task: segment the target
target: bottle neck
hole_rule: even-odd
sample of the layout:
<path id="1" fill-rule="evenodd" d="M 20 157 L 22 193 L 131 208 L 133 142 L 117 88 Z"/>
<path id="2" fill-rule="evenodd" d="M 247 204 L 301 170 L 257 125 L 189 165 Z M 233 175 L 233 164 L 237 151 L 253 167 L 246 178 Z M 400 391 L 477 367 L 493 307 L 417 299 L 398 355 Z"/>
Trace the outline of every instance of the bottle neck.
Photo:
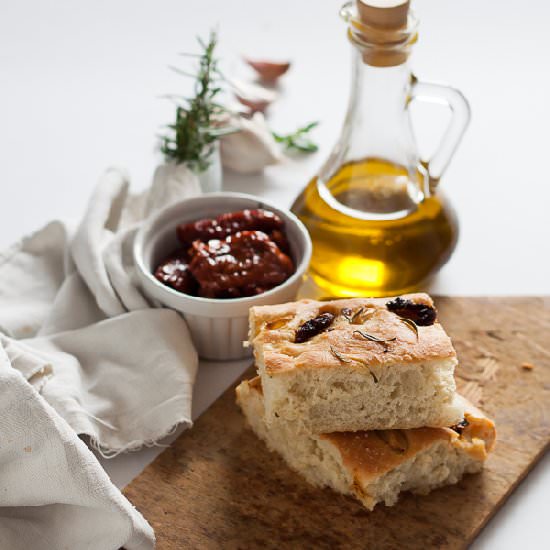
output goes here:
<path id="1" fill-rule="evenodd" d="M 344 133 L 348 133 L 348 144 L 344 162 L 370 157 L 383 159 L 389 162 L 406 166 L 411 160 L 411 149 L 415 149 L 411 143 L 407 108 L 412 77 L 408 63 L 386 67 L 371 66 L 363 61 L 361 51 L 353 47 L 351 95 L 344 125 Z"/>
<path id="2" fill-rule="evenodd" d="M 372 66 L 364 61 L 363 51 L 353 45 L 352 83 L 348 109 L 340 137 L 329 158 L 319 173 L 318 184 L 319 193 L 330 206 L 350 216 L 367 219 L 390 219 L 402 217 L 414 211 L 424 197 L 424 177 L 419 171 L 420 165 L 416 145 L 408 111 L 408 106 L 413 78 L 407 63 L 388 66 Z"/>

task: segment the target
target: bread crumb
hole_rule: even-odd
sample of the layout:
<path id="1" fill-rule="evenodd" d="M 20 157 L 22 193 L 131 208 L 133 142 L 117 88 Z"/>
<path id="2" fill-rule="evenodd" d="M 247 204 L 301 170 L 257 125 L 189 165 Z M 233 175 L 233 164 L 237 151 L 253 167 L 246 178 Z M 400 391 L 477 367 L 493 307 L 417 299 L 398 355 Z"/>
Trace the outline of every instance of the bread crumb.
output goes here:
<path id="1" fill-rule="evenodd" d="M 29 452 L 33 451 L 32 450 L 32 447 L 30 446 L 25 446 L 23 450 L 28 453 Z"/>
<path id="2" fill-rule="evenodd" d="M 526 370 L 530 371 L 534 369 L 535 367 L 536 366 L 531 363 L 527 362 L 523 362 L 520 367 L 524 370 Z"/>

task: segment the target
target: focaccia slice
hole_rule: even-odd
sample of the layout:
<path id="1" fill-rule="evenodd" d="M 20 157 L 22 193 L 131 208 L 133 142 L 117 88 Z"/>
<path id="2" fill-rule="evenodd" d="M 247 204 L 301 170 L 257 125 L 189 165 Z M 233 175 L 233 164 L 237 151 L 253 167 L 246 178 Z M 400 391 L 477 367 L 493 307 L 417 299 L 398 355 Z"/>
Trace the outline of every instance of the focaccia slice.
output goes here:
<path id="1" fill-rule="evenodd" d="M 465 407 L 464 419 L 454 428 L 420 428 L 405 430 L 391 430 L 326 434 L 322 435 L 308 434 L 297 429 L 296 423 L 279 419 L 268 426 L 264 420 L 264 400 L 260 378 L 242 382 L 236 389 L 237 401 L 253 431 L 265 442 L 270 450 L 278 452 L 292 469 L 300 474 L 311 484 L 321 487 L 327 486 L 340 493 L 356 497 L 370 511 L 380 502 L 390 506 L 396 503 L 401 492 L 410 491 L 420 494 L 426 494 L 436 488 L 458 482 L 464 474 L 479 472 L 495 442 L 495 425 L 483 413 L 461 398 Z"/>
<path id="2" fill-rule="evenodd" d="M 431 298 L 425 294 L 410 294 L 396 299 L 347 299 L 323 302 L 307 300 L 277 305 L 253 307 L 250 312 L 250 341 L 253 346 L 258 372 L 261 377 L 265 399 L 266 423 L 271 423 L 276 417 L 299 422 L 304 430 L 319 433 L 379 429 L 428 427 L 444 427 L 458 423 L 463 417 L 462 404 L 457 398 L 453 373 L 458 359 L 450 339 L 436 319 L 436 312 Z"/>

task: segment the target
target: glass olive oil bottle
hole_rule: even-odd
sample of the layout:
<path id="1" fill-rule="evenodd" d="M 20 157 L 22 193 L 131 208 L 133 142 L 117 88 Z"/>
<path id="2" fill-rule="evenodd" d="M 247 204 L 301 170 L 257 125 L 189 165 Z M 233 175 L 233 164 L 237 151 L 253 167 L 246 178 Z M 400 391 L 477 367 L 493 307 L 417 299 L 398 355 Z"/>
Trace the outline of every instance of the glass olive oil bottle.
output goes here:
<path id="1" fill-rule="evenodd" d="M 409 8 L 409 2 L 400 0 L 358 0 L 344 5 L 340 13 L 348 24 L 348 35 L 353 47 L 353 76 L 349 106 L 340 137 L 324 165 L 295 201 L 292 209 L 308 228 L 313 242 L 313 254 L 310 271 L 318 297 L 341 296 L 376 296 L 393 295 L 416 289 L 439 269 L 448 259 L 456 244 L 458 227 L 455 215 L 438 190 L 438 182 L 456 149 L 469 121 L 469 107 L 461 93 L 450 87 L 419 82 L 412 74 L 407 62 L 411 47 L 417 39 L 417 23 Z M 413 100 L 443 103 L 449 106 L 453 115 L 440 146 L 428 162 L 419 158 L 408 109 Z"/>

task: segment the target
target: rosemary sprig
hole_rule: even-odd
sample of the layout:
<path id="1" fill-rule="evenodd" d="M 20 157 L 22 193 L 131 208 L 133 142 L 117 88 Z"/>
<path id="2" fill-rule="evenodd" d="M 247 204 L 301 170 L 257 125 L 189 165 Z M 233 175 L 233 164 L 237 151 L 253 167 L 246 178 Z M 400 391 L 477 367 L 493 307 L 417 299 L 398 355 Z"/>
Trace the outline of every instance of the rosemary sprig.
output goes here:
<path id="1" fill-rule="evenodd" d="M 216 117 L 225 112 L 224 108 L 215 101 L 222 89 L 220 83 L 222 76 L 218 68 L 218 62 L 214 55 L 217 43 L 217 34 L 212 30 L 207 43 L 198 38 L 199 43 L 203 51 L 198 56 L 198 70 L 195 75 L 174 67 L 172 69 L 185 76 L 191 76 L 195 78 L 195 95 L 190 98 L 179 97 L 183 104 L 176 105 L 176 117 L 174 123 L 167 125 L 168 132 L 160 137 L 160 149 L 167 160 L 173 160 L 179 163 L 187 163 L 190 168 L 199 172 L 206 170 L 210 164 L 210 156 L 213 150 L 211 146 L 220 136 L 229 131 L 225 129 L 217 128 L 215 124 Z"/>
<path id="2" fill-rule="evenodd" d="M 384 344 L 395 341 L 398 338 L 394 337 L 390 339 L 381 339 L 375 336 L 360 330 L 355 330 L 354 329 L 353 334 L 358 334 L 362 337 L 370 341 L 371 341 Z"/>
<path id="3" fill-rule="evenodd" d="M 398 338 L 394 337 L 389 339 L 382 339 L 360 330 L 354 330 L 352 334 L 358 334 L 367 340 L 378 343 L 382 344 L 384 347 L 384 353 L 387 353 L 389 350 L 388 343 L 395 341 Z"/>
<path id="4" fill-rule="evenodd" d="M 342 314 L 347 321 L 351 324 L 354 324 L 355 320 L 363 314 L 364 308 L 360 307 L 356 312 L 352 313 L 352 311 L 347 308 L 342 309 Z"/>
<path id="5" fill-rule="evenodd" d="M 339 360 L 344 363 L 353 363 L 353 360 L 339 352 L 331 345 L 330 348 L 331 353 Z M 378 384 L 379 381 L 377 377 L 373 371 L 367 366 L 369 373 L 373 379 L 374 383 Z"/>
<path id="6" fill-rule="evenodd" d="M 351 322 L 353 324 L 357 318 L 361 316 L 363 313 L 365 308 L 361 307 L 352 315 L 350 323 Z"/>
<path id="7" fill-rule="evenodd" d="M 398 317 L 400 318 L 398 319 L 406 325 L 414 332 L 416 336 L 416 337 L 417 342 L 419 338 L 419 330 L 417 324 L 411 319 L 406 318 L 402 317 Z"/>
<path id="8" fill-rule="evenodd" d="M 319 123 L 317 120 L 297 129 L 295 132 L 285 135 L 272 132 L 275 141 L 284 145 L 285 149 L 290 150 L 295 150 L 304 153 L 315 153 L 318 149 L 318 145 L 311 140 L 308 135 Z"/>
<path id="9" fill-rule="evenodd" d="M 353 361 L 339 352 L 332 346 L 330 346 L 330 350 L 334 356 L 342 362 L 345 363 L 352 363 Z"/>

